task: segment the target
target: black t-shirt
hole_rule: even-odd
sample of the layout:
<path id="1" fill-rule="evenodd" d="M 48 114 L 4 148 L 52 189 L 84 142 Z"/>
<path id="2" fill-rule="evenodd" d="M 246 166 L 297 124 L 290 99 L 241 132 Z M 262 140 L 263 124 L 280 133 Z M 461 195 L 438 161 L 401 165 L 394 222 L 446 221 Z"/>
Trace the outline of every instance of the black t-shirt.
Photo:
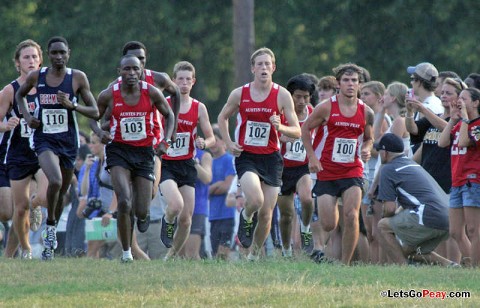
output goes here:
<path id="1" fill-rule="evenodd" d="M 419 223 L 427 227 L 442 230 L 449 230 L 448 213 L 448 197 L 438 184 L 424 168 L 405 156 L 400 156 L 388 163 L 384 164 L 380 171 L 380 178 L 378 199 L 382 201 L 395 201 L 405 209 L 416 212 L 419 216 Z"/>
<path id="2" fill-rule="evenodd" d="M 441 131 L 435 128 L 425 117 L 415 122 L 418 128 L 418 134 L 416 135 L 411 134 L 410 137 L 412 143 L 423 143 L 421 165 L 437 182 L 440 186 L 447 194 L 450 193 L 451 185 L 452 181 L 451 176 L 451 168 L 450 147 L 442 148 L 438 146 L 438 140 L 440 139 Z M 445 121 L 449 121 L 448 117 Z"/>

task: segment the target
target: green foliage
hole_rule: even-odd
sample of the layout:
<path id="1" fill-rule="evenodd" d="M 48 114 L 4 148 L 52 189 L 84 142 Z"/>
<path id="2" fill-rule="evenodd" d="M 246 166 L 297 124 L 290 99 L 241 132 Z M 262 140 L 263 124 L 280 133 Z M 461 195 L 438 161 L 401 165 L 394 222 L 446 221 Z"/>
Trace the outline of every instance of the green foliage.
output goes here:
<path id="1" fill-rule="evenodd" d="M 480 2 L 472 0 L 458 1 L 395 0 L 387 1 L 347 0 L 343 1 L 279 0 L 277 1 L 255 1 L 255 33 L 256 47 L 267 46 L 275 52 L 277 60 L 276 82 L 283 84 L 292 76 L 306 71 L 320 76 L 331 74 L 332 67 L 345 62 L 354 62 L 367 68 L 373 77 L 387 84 L 394 80 L 407 82 L 406 66 L 429 60 L 440 70 L 453 70 L 465 78 L 470 72 L 480 72 L 480 48 L 478 44 L 477 14 L 480 10 Z M 3 73 L 0 77 L 0 82 L 5 85 L 17 76 L 11 61 L 15 45 L 26 38 L 33 38 L 46 49 L 45 44 L 52 35 L 66 36 L 72 50 L 70 66 L 84 71 L 89 77 L 95 96 L 114 79 L 123 44 L 131 39 L 146 43 L 149 57 L 147 67 L 170 74 L 175 63 L 181 60 L 191 61 L 197 69 L 197 82 L 192 94 L 206 104 L 213 123 L 233 87 L 232 1 L 145 0 L 137 3 L 117 0 L 99 0 L 94 2 L 87 0 L 68 1 L 56 0 L 17 0 L 4 3 L 0 9 L 0 27 L 2 31 L 0 47 L 3 51 L 0 67 Z M 50 64 L 45 57 L 44 65 Z"/>

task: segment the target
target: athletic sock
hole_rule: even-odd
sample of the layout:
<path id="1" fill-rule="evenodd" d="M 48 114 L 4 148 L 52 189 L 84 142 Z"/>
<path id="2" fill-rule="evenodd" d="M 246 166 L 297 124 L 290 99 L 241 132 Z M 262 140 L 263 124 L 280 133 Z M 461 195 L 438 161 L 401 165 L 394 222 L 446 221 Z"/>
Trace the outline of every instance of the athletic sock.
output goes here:
<path id="1" fill-rule="evenodd" d="M 242 212 L 242 215 L 245 220 L 250 223 L 251 221 L 252 223 L 253 218 L 253 214 L 251 217 L 247 217 L 246 215 L 246 211 L 245 208 Z"/>
<path id="2" fill-rule="evenodd" d="M 131 254 L 131 249 L 130 247 L 127 251 L 123 251 L 123 259 L 133 259 L 132 252 Z"/>
<path id="3" fill-rule="evenodd" d="M 310 224 L 309 224 L 306 226 L 304 225 L 302 221 L 301 220 L 300 229 L 302 233 L 309 233 L 310 231 Z"/>

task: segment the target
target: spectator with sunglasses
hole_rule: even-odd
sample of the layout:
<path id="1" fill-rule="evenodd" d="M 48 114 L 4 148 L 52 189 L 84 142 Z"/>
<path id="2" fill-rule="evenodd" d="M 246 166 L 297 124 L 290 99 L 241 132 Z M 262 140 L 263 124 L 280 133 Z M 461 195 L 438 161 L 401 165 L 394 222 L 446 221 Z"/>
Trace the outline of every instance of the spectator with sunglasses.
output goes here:
<path id="1" fill-rule="evenodd" d="M 434 92 L 437 86 L 438 82 L 439 73 L 435 66 L 427 62 L 417 64 L 416 66 L 409 66 L 406 71 L 412 76 L 410 76 L 412 88 L 414 94 L 423 105 L 434 113 L 434 114 L 439 115 L 443 113 L 444 109 L 439 98 L 435 94 Z M 415 116 L 416 121 L 417 120 L 424 116 L 418 112 Z"/>

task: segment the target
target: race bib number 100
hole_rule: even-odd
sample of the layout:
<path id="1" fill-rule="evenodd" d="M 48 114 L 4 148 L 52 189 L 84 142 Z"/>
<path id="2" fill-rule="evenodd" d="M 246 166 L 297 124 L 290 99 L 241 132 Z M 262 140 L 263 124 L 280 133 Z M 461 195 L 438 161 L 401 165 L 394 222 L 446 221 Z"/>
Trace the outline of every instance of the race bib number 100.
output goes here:
<path id="1" fill-rule="evenodd" d="M 333 151 L 332 156 L 332 161 L 339 163 L 350 163 L 354 162 L 357 142 L 357 140 L 355 139 L 335 138 Z"/>
<path id="2" fill-rule="evenodd" d="M 246 129 L 244 143 L 246 145 L 264 147 L 268 145 L 271 127 L 270 123 L 261 122 L 247 121 L 246 124 Z"/>

